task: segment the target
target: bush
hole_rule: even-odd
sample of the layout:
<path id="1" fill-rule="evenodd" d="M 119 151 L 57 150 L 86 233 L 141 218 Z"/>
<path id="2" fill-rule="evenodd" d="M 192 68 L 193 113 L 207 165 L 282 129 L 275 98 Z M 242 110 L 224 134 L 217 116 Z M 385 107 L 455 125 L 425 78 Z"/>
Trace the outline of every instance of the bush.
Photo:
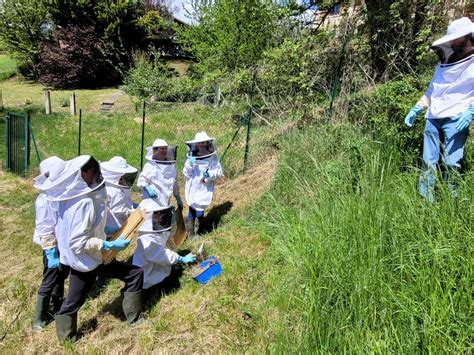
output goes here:
<path id="1" fill-rule="evenodd" d="M 40 82 L 55 88 L 90 88 L 113 85 L 121 82 L 121 77 L 120 73 L 116 71 L 105 48 L 104 42 L 98 36 L 93 26 L 70 26 L 68 27 L 58 28 L 55 34 L 56 41 L 47 43 L 43 49 L 42 57 L 38 67 Z"/>
<path id="2" fill-rule="evenodd" d="M 422 155 L 424 119 L 422 114 L 418 117 L 413 128 L 407 127 L 404 123 L 404 118 L 409 111 L 423 94 L 428 84 L 428 76 L 422 76 L 421 79 L 410 76 L 406 76 L 401 80 L 391 81 L 380 85 L 371 90 L 358 93 L 350 97 L 348 117 L 351 122 L 356 122 L 360 123 L 366 132 L 371 134 L 374 139 L 389 145 L 393 145 L 399 150 L 404 152 L 404 157 L 401 162 L 404 165 L 409 165 L 420 161 Z"/>
<path id="3" fill-rule="evenodd" d="M 177 77 L 175 71 L 160 60 L 158 54 L 153 61 L 149 61 L 145 58 L 141 57 L 137 60 L 135 67 L 130 70 L 126 75 L 124 89 L 129 95 L 136 97 L 141 100 L 149 100 L 179 102 L 194 101 L 198 96 L 199 92 L 194 81 L 188 77 Z"/>

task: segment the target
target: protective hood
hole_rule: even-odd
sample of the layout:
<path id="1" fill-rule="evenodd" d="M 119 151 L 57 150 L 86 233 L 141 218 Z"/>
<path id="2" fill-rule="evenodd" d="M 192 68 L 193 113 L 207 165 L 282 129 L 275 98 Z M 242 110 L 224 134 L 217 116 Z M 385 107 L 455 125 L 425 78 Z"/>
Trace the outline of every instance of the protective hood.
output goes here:
<path id="1" fill-rule="evenodd" d="M 104 187 L 104 181 L 100 173 L 96 176 L 94 183 L 89 187 L 82 177 L 81 169 L 92 157 L 88 155 L 83 155 L 70 160 L 63 165 L 58 164 L 50 170 L 49 178 L 41 185 L 41 190 L 45 191 L 49 199 L 53 201 L 62 201 L 67 200 L 86 194 Z"/>
<path id="2" fill-rule="evenodd" d="M 206 158 L 210 156 L 215 154 L 216 152 L 215 138 L 209 137 L 206 132 L 202 131 L 197 133 L 196 134 L 194 139 L 186 142 L 185 143 L 188 149 L 187 156 L 192 156 L 198 159 Z M 204 145 L 201 143 L 207 143 Z"/>
<path id="3" fill-rule="evenodd" d="M 164 146 L 159 146 L 161 147 L 151 146 L 146 148 L 147 152 L 145 159 L 149 161 L 153 161 L 159 163 L 167 163 L 167 164 L 176 162 L 177 151 L 177 147 L 174 145 L 168 145 Z"/>
<path id="4" fill-rule="evenodd" d="M 40 175 L 34 178 L 34 187 L 37 189 L 41 189 L 41 185 L 45 182 L 48 177 L 50 173 L 50 170 L 57 165 L 62 166 L 65 164 L 65 161 L 56 156 L 52 156 L 42 161 L 39 166 L 40 171 Z"/>
<path id="5" fill-rule="evenodd" d="M 463 53 L 464 47 L 469 39 L 471 42 L 474 31 L 474 24 L 468 17 L 464 17 L 452 22 L 448 27 L 446 35 L 436 41 L 432 44 L 431 48 L 438 56 L 442 64 L 457 62 L 456 58 L 459 54 L 457 53 Z M 453 41 L 461 38 L 466 37 L 464 44 L 456 46 L 451 45 Z M 458 59 L 463 59 L 462 57 Z"/>
<path id="6" fill-rule="evenodd" d="M 127 161 L 123 157 L 117 156 L 109 160 L 100 164 L 101 168 L 101 172 L 103 177 L 106 182 L 118 187 L 129 188 L 133 186 L 138 170 L 132 166 L 128 165 Z"/>
<path id="7" fill-rule="evenodd" d="M 143 209 L 145 212 L 144 222 L 139 229 L 139 232 L 147 232 L 151 233 L 162 232 L 167 231 L 171 229 L 172 217 L 172 206 L 169 205 L 164 207 L 161 206 L 156 202 L 152 199 L 145 199 L 140 203 L 139 208 Z"/>

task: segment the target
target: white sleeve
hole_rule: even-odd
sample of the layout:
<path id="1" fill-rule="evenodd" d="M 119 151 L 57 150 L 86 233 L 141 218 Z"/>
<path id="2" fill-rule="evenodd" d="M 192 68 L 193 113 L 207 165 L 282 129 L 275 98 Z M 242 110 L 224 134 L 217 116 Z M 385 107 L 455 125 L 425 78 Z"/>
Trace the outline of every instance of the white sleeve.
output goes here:
<path id="1" fill-rule="evenodd" d="M 193 174 L 192 172 L 193 170 L 192 166 L 190 164 L 188 159 L 187 159 L 184 165 L 183 170 L 183 174 L 187 179 L 192 178 Z"/>
<path id="2" fill-rule="evenodd" d="M 77 255 L 84 251 L 87 242 L 90 238 L 90 233 L 92 229 L 93 224 L 95 220 L 95 212 L 93 203 L 91 199 L 85 199 L 81 201 L 73 217 L 72 222 L 71 234 L 69 242 L 69 246 L 72 252 Z"/>
<path id="3" fill-rule="evenodd" d="M 218 159 L 216 158 L 210 162 L 208 171 L 209 177 L 207 180 L 212 181 L 214 181 L 222 177 L 223 177 L 223 173 L 221 165 Z"/>
<path id="4" fill-rule="evenodd" d="M 144 167 L 137 180 L 137 186 L 141 188 L 142 188 L 149 184 L 151 171 L 151 165 L 148 163 L 146 163 Z"/>
<path id="5" fill-rule="evenodd" d="M 144 248 L 144 258 L 153 263 L 158 264 L 164 265 L 175 264 L 177 261 L 179 256 L 177 253 L 170 250 L 161 245 L 154 244 Z"/>

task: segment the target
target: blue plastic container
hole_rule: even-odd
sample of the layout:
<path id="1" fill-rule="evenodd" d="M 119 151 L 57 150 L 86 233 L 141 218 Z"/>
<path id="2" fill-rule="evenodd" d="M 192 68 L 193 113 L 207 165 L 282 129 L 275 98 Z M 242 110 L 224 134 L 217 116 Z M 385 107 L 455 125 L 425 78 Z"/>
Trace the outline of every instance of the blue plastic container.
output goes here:
<path id="1" fill-rule="evenodd" d="M 208 281 L 213 278 L 221 274 L 222 273 L 222 269 L 220 264 L 215 256 L 210 256 L 210 257 L 199 265 L 199 269 L 203 270 L 199 275 L 195 276 L 196 281 L 202 284 L 207 284 Z"/>

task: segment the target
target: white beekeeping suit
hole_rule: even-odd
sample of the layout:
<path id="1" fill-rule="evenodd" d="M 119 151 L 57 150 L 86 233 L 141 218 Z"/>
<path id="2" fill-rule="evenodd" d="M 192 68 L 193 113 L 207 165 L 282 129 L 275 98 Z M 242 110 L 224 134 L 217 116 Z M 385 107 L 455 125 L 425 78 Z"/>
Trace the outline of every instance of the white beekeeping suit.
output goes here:
<path id="1" fill-rule="evenodd" d="M 56 240 L 54 231 L 57 220 L 57 203 L 49 200 L 44 192 L 40 192 L 35 202 L 35 229 L 33 237 L 33 241 L 37 244 L 41 246 L 43 250 L 49 249 L 56 246 Z M 43 160 L 40 164 L 40 175 L 34 179 L 34 187 L 39 190 L 41 189 L 41 185 L 45 182 L 51 169 L 56 166 L 64 166 L 65 162 L 58 157 L 53 156 Z"/>
<path id="2" fill-rule="evenodd" d="M 144 222 L 139 230 L 139 236 L 137 240 L 137 246 L 133 256 L 133 265 L 141 267 L 144 271 L 144 281 L 143 288 L 147 289 L 161 282 L 170 275 L 173 264 L 177 263 L 180 257 L 177 253 L 167 248 L 166 244 L 171 233 L 172 206 L 161 207 L 154 199 L 144 199 L 139 207 L 145 211 L 145 215 Z"/>
<path id="3" fill-rule="evenodd" d="M 102 242 L 106 237 L 104 230 L 107 212 L 107 199 L 104 182 L 100 173 L 90 188 L 81 175 L 81 169 L 92 157 L 86 154 L 66 162 L 65 167 L 52 170 L 48 179 L 41 187 L 46 193 L 50 200 L 57 202 L 58 206 L 58 218 L 55 230 L 60 256 L 60 262 L 82 272 L 92 271 L 102 263 L 102 254 L 100 250 L 102 246 Z"/>
<path id="4" fill-rule="evenodd" d="M 147 147 L 147 152 L 146 159 L 148 160 L 138 178 L 137 184 L 142 190 L 142 199 L 152 198 L 161 206 L 169 206 L 171 195 L 175 195 L 178 205 L 181 205 L 181 201 L 177 179 L 176 162 L 176 147 L 168 144 L 165 140 L 160 139 L 156 139 L 151 147 Z"/>
<path id="5" fill-rule="evenodd" d="M 222 167 L 216 155 L 215 139 L 210 137 L 204 132 L 198 132 L 194 140 L 186 142 L 188 149 L 188 156 L 183 169 L 183 173 L 186 179 L 185 186 L 185 196 L 187 204 L 196 211 L 203 211 L 211 204 L 213 195 L 215 181 L 223 176 Z M 206 143 L 207 147 L 202 147 L 202 143 Z"/>
<path id="6" fill-rule="evenodd" d="M 101 169 L 102 175 L 105 181 L 105 185 L 108 201 L 108 211 L 106 225 L 106 233 L 112 234 L 122 226 L 128 217 L 133 211 L 133 205 L 131 193 L 131 188 L 135 180 L 137 173 L 137 168 L 130 166 L 124 158 L 117 156 L 108 161 L 101 163 Z"/>

